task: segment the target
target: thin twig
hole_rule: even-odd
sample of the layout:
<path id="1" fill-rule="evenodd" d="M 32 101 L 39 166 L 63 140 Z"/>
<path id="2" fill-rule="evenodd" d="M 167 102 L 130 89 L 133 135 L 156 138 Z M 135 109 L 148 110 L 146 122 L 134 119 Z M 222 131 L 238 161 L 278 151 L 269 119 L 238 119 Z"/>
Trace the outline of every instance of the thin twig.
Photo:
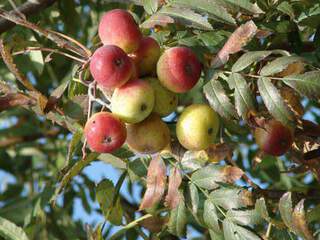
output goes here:
<path id="1" fill-rule="evenodd" d="M 70 54 L 63 52 L 59 50 L 50 48 L 36 47 L 28 47 L 23 50 L 12 53 L 13 56 L 27 53 L 31 51 L 41 51 L 53 53 L 59 54 L 74 60 L 84 64 L 88 61 L 81 59 Z"/>

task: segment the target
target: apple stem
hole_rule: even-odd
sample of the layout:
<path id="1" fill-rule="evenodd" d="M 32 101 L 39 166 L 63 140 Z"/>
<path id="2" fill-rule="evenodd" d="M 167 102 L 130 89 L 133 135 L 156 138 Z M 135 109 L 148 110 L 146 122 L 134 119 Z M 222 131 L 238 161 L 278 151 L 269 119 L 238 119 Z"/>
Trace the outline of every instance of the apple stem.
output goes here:
<path id="1" fill-rule="evenodd" d="M 88 93 L 89 99 L 89 103 L 92 102 L 96 102 L 102 106 L 107 108 L 109 109 L 111 108 L 110 104 L 105 103 L 102 99 L 98 98 L 95 97 L 96 83 L 95 81 L 89 84 Z"/>

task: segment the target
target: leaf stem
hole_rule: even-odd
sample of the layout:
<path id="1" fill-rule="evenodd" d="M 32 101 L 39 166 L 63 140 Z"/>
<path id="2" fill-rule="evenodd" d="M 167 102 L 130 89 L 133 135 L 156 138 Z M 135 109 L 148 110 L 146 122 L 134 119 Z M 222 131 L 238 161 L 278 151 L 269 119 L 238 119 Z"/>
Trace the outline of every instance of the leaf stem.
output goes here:
<path id="1" fill-rule="evenodd" d="M 64 52 L 57 49 L 48 48 L 38 47 L 28 47 L 23 50 L 15 52 L 12 54 L 13 56 L 27 53 L 33 51 L 41 51 L 53 53 L 59 54 L 74 60 L 81 63 L 86 63 L 87 60 L 82 59 L 74 56 L 70 54 Z"/>

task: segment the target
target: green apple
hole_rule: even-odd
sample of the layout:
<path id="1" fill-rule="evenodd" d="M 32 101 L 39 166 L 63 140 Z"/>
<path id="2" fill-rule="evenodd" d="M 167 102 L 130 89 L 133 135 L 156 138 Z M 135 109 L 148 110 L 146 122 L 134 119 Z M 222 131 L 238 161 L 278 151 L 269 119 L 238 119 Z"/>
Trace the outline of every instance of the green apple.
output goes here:
<path id="1" fill-rule="evenodd" d="M 205 104 L 194 104 L 189 106 L 184 110 L 179 118 L 177 123 L 176 130 L 177 137 L 179 141 L 182 146 L 189 150 L 203 150 L 208 148 L 211 143 L 215 140 L 217 133 L 219 129 L 219 119 L 217 114 L 212 108 Z"/>
<path id="2" fill-rule="evenodd" d="M 116 88 L 112 96 L 111 101 L 111 111 L 123 121 L 127 123 L 137 123 L 143 120 L 152 112 L 154 105 L 155 100 L 154 91 L 151 85 L 146 81 L 139 79 L 132 79 L 124 85 L 119 88 Z"/>
<path id="3" fill-rule="evenodd" d="M 152 154 L 160 151 L 166 147 L 170 142 L 170 132 L 168 127 L 161 119 L 159 115 L 153 113 L 146 118 L 146 119 L 141 122 L 134 124 L 127 124 L 127 143 L 130 148 L 135 151 L 141 153 L 148 154 Z"/>
<path id="4" fill-rule="evenodd" d="M 155 97 L 155 105 L 153 111 L 163 117 L 168 115 L 173 112 L 176 108 L 178 103 L 178 98 L 177 94 L 174 93 L 163 87 L 159 80 L 157 78 L 153 78 L 149 77 L 144 79 L 149 82 L 153 88 L 154 89 Z"/>

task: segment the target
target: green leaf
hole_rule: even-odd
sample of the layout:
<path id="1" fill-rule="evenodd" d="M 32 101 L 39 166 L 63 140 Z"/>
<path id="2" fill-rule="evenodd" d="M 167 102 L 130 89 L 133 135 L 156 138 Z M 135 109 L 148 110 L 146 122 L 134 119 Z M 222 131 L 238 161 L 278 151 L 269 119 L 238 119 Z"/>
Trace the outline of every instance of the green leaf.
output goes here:
<path id="1" fill-rule="evenodd" d="M 104 179 L 97 185 L 96 190 L 96 198 L 99 203 L 105 218 L 115 225 L 121 225 L 123 212 L 120 202 L 120 198 L 117 198 L 115 204 L 113 203 L 114 199 L 115 189 L 113 184 L 110 180 L 106 179 Z"/>
<path id="2" fill-rule="evenodd" d="M 191 210 L 194 215 L 197 215 L 199 207 L 199 195 L 198 190 L 196 186 L 196 185 L 191 182 L 190 182 L 189 186 L 190 198 L 191 206 Z"/>
<path id="3" fill-rule="evenodd" d="M 67 162 L 68 162 L 73 159 L 72 158 L 76 149 L 76 148 L 81 141 L 81 139 L 83 135 L 83 131 L 79 130 L 77 131 L 73 134 L 73 135 L 68 147 Z"/>
<path id="4" fill-rule="evenodd" d="M 298 62 L 303 62 L 304 60 L 304 59 L 298 56 L 282 56 L 272 61 L 266 65 L 261 69 L 260 74 L 262 76 L 271 76 L 284 70 L 291 64 Z"/>
<path id="5" fill-rule="evenodd" d="M 219 0 L 219 2 L 220 2 L 228 7 L 234 9 L 232 10 L 237 11 L 241 10 L 248 13 L 253 14 L 259 14 L 264 13 L 258 6 L 257 4 L 253 4 L 248 0 Z"/>
<path id="6" fill-rule="evenodd" d="M 228 81 L 230 86 L 231 85 L 235 89 L 234 93 L 235 101 L 235 106 L 239 116 L 240 116 L 244 119 L 247 119 L 248 115 L 248 112 L 255 109 L 254 99 L 250 89 L 246 81 L 243 76 L 237 73 L 234 73 L 230 75 Z"/>
<path id="7" fill-rule="evenodd" d="M 255 209 L 260 216 L 264 219 L 269 222 L 271 221 L 271 217 L 270 219 L 269 214 L 266 206 L 265 199 L 263 198 L 261 198 L 257 200 L 255 204 Z"/>
<path id="8" fill-rule="evenodd" d="M 293 229 L 292 214 L 293 213 L 291 196 L 291 192 L 287 192 L 280 198 L 279 205 L 279 209 L 281 217 L 286 226 L 290 229 Z"/>
<path id="9" fill-rule="evenodd" d="M 273 51 L 251 51 L 253 52 L 248 52 L 244 54 L 233 64 L 232 69 L 233 72 L 238 72 L 243 70 L 255 62 L 258 62 L 269 56 L 272 52 Z"/>
<path id="10" fill-rule="evenodd" d="M 319 98 L 320 96 L 320 83 L 319 78 L 320 80 L 320 71 L 310 71 L 312 72 L 307 72 L 303 74 L 296 75 L 292 75 L 287 77 L 284 77 L 283 80 L 286 84 L 294 89 L 302 95 L 304 95 L 311 98 Z"/>
<path id="11" fill-rule="evenodd" d="M 185 206 L 184 200 L 183 200 L 181 201 L 180 201 L 178 206 L 170 212 L 170 216 L 168 224 L 168 229 L 171 234 L 172 232 L 172 234 L 180 237 L 185 236 L 186 232 L 187 214 L 187 210 Z"/>
<path id="12" fill-rule="evenodd" d="M 29 239 L 23 229 L 19 227 L 12 222 L 4 218 L 0 217 L 0 236 L 7 240 L 27 240 Z"/>
<path id="13" fill-rule="evenodd" d="M 199 169 L 203 167 L 207 161 L 208 159 L 205 155 L 204 157 L 201 153 L 203 152 L 195 151 L 186 151 L 183 156 L 181 160 L 181 165 L 183 170 L 188 171 L 194 171 Z"/>
<path id="14" fill-rule="evenodd" d="M 218 182 L 226 182 L 230 180 L 232 180 L 228 178 L 230 177 L 227 171 L 224 170 L 228 168 L 229 167 L 213 164 L 209 164 L 209 165 L 205 167 L 198 170 L 192 174 L 191 178 L 194 184 L 195 184 L 199 187 L 209 190 L 215 189 L 219 186 Z"/>
<path id="15" fill-rule="evenodd" d="M 301 236 L 305 239 L 310 240 L 314 240 L 314 238 L 308 227 L 308 225 L 305 214 L 304 207 L 304 200 L 301 200 L 295 207 L 293 212 L 292 219 L 294 230 L 297 234 Z"/>
<path id="16" fill-rule="evenodd" d="M 228 219 L 236 224 L 242 225 L 244 226 L 258 224 L 262 222 L 262 218 L 261 218 L 259 213 L 254 209 L 252 210 L 228 210 L 226 216 Z"/>
<path id="17" fill-rule="evenodd" d="M 225 240 L 225 239 L 222 232 L 221 232 L 218 233 L 214 231 L 209 229 L 210 238 L 213 240 Z"/>
<path id="18" fill-rule="evenodd" d="M 143 0 L 143 6 L 146 12 L 151 15 L 152 14 L 156 12 L 158 8 L 158 0 Z"/>
<path id="19" fill-rule="evenodd" d="M 182 21 L 186 26 L 191 27 L 197 28 L 205 30 L 212 30 L 213 28 L 205 17 L 189 9 L 183 8 L 171 7 L 167 6 L 169 7 L 164 7 L 159 10 L 159 13 L 162 14 L 168 15 L 174 18 L 176 18 Z"/>
<path id="20" fill-rule="evenodd" d="M 261 238 L 252 232 L 244 228 L 233 223 L 227 219 L 226 218 L 223 222 L 223 227 L 225 240 L 261 240 Z"/>
<path id="21" fill-rule="evenodd" d="M 288 14 L 286 15 L 290 16 L 291 19 L 294 19 L 295 16 L 293 7 L 292 6 L 289 2 L 285 1 L 283 2 L 281 2 L 277 7 L 277 9 L 285 14 Z"/>
<path id="22" fill-rule="evenodd" d="M 220 206 L 224 208 L 225 209 L 235 209 L 243 207 L 245 207 L 253 205 L 252 199 L 252 195 L 249 191 L 241 189 L 235 188 L 221 188 L 219 189 L 211 192 L 210 194 L 210 198 L 215 204 Z"/>
<path id="23" fill-rule="evenodd" d="M 221 231 L 220 228 L 218 221 L 218 217 L 215 205 L 214 204 L 211 200 L 212 199 L 207 199 L 204 203 L 204 211 L 203 218 L 205 223 L 208 227 L 209 228 L 215 232 L 219 233 Z"/>
<path id="24" fill-rule="evenodd" d="M 210 106 L 221 116 L 224 118 L 229 119 L 237 118 L 237 114 L 235 109 L 233 105 L 231 103 L 229 98 L 225 92 L 221 84 L 218 80 L 214 79 L 211 79 L 203 88 L 203 90 L 206 98 L 209 102 Z"/>
<path id="25" fill-rule="evenodd" d="M 139 158 L 129 162 L 127 165 L 127 169 L 131 180 L 134 181 L 146 176 L 147 174 L 148 167 L 149 163 L 149 159 L 145 158 Z"/>
<path id="26" fill-rule="evenodd" d="M 257 83 L 260 94 L 263 100 L 266 107 L 273 117 L 280 121 L 284 124 L 286 125 L 290 124 L 293 120 L 293 115 L 286 104 L 285 103 L 277 89 L 272 83 L 270 79 L 265 77 L 263 77 L 258 79 L 258 83 Z"/>
<path id="27" fill-rule="evenodd" d="M 36 70 L 37 70 L 38 74 L 41 74 L 43 72 L 44 66 L 44 61 L 43 56 L 41 51 L 40 50 L 38 51 L 30 51 L 29 57 L 32 63 Z"/>
<path id="28" fill-rule="evenodd" d="M 182 5 L 182 6 L 191 8 L 199 11 L 208 13 L 210 18 L 217 21 L 224 23 L 229 23 L 227 24 L 235 25 L 236 23 L 234 19 L 231 14 L 228 13 L 227 10 L 216 1 L 214 0 L 199 0 L 195 1 L 191 0 L 173 0 L 172 3 L 175 4 Z"/>

